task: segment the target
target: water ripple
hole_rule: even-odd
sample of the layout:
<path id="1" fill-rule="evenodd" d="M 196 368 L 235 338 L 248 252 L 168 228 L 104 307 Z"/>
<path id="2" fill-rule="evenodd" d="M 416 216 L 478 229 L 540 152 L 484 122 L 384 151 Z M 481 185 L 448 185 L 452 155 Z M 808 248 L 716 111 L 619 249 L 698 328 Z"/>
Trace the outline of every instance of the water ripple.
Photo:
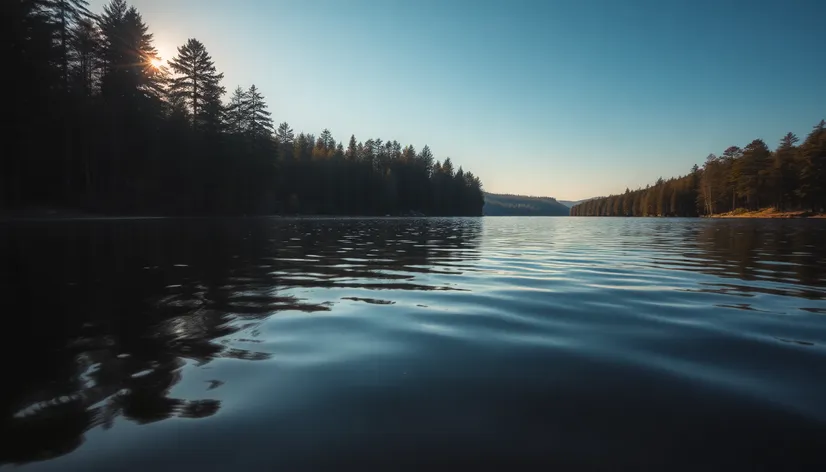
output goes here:
<path id="1" fill-rule="evenodd" d="M 133 220 L 17 224 L 4 228 L 0 241 L 15 278 L 7 282 L 5 330 L 26 345 L 7 344 L 4 359 L 14 359 L 5 382 L 3 437 L 8 438 L 0 463 L 22 464 L 34 470 L 106 470 L 114 458 L 127 469 L 166 468 L 173 463 L 209 471 L 242 465 L 247 469 L 315 469 L 344 462 L 391 469 L 399 463 L 426 465 L 435 456 L 461 466 L 483 456 L 493 461 L 541 463 L 569 468 L 739 468 L 794 469 L 823 462 L 820 446 L 826 443 L 826 377 L 820 375 L 826 362 L 826 231 L 822 222 L 563 218 L 389 219 L 325 219 Z M 200 450 L 220 454 L 207 460 Z"/>

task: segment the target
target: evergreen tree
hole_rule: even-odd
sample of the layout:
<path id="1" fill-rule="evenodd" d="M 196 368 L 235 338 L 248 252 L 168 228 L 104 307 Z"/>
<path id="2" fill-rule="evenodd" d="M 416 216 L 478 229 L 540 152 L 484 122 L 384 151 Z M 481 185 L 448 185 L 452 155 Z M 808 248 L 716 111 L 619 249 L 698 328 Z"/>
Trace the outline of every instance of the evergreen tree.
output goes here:
<path id="1" fill-rule="evenodd" d="M 737 183 L 739 176 L 739 169 L 735 167 L 735 164 L 742 154 L 742 149 L 737 146 L 730 146 L 724 151 L 720 157 L 720 161 L 723 168 L 724 175 L 726 176 L 724 192 L 727 198 L 730 198 L 731 203 L 728 209 L 733 209 L 737 207 Z"/>
<path id="2" fill-rule="evenodd" d="M 617 214 L 620 207 L 625 208 L 625 201 L 631 200 L 629 216 L 650 216 L 661 214 L 672 216 L 686 216 L 709 215 L 748 209 L 753 210 L 771 205 L 781 210 L 801 210 L 822 211 L 826 206 L 826 122 L 821 121 L 800 147 L 795 146 L 799 139 L 791 132 L 782 138 L 776 151 L 772 153 L 762 140 L 754 140 L 742 149 L 736 146 L 728 147 L 719 158 L 712 154 L 708 156 L 702 169 L 695 165 L 687 176 L 666 180 L 661 179 L 653 186 L 623 194 L 593 199 L 573 207 L 570 214 L 580 216 L 599 216 Z"/>
<path id="3" fill-rule="evenodd" d="M 766 166 L 766 162 L 769 156 L 769 150 L 763 141 L 758 139 L 753 141 L 744 148 L 740 158 L 735 161 L 733 171 L 736 177 L 736 193 L 741 202 L 744 202 L 747 208 L 751 209 L 755 209 L 759 208 L 760 195 L 765 186 L 763 184 L 764 180 L 761 172 Z"/>
<path id="4" fill-rule="evenodd" d="M 55 26 L 56 38 L 59 53 L 62 85 L 64 90 L 68 90 L 70 80 L 69 71 L 71 55 L 71 45 L 73 41 L 73 34 L 76 30 L 78 23 L 84 20 L 88 21 L 92 16 L 88 8 L 88 0 L 49 0 L 32 3 L 40 3 Z"/>
<path id="5" fill-rule="evenodd" d="M 241 134 L 245 132 L 249 129 L 249 123 L 248 119 L 249 113 L 248 109 L 250 102 L 249 93 L 238 86 L 234 91 L 229 103 L 226 109 L 225 116 L 228 132 L 235 134 Z"/>
<path id="6" fill-rule="evenodd" d="M 312 139 L 302 132 L 298 136 L 294 141 L 294 149 L 293 154 L 294 158 L 301 161 L 305 161 L 310 160 L 311 156 L 311 152 L 308 152 L 308 148 L 312 142 Z"/>
<path id="7" fill-rule="evenodd" d="M 442 173 L 448 177 L 451 178 L 453 177 L 454 173 L 453 165 L 451 160 L 450 157 L 447 157 L 442 164 L 441 169 L 441 173 Z"/>
<path id="8" fill-rule="evenodd" d="M 153 37 L 138 11 L 133 7 L 128 7 L 123 0 L 114 0 L 104 8 L 104 14 L 100 17 L 99 24 L 103 39 L 102 50 L 103 65 L 102 90 L 106 98 L 111 102 L 130 102 L 119 105 L 135 109 L 148 106 L 146 101 L 158 98 L 162 89 L 160 72 L 156 69 L 154 64 L 158 59 L 157 51 L 153 45 Z"/>
<path id="9" fill-rule="evenodd" d="M 74 89 L 76 93 L 84 97 L 91 97 L 96 90 L 98 85 L 99 71 L 101 64 L 98 53 L 101 42 L 100 31 L 96 23 L 90 19 L 80 19 L 74 27 L 71 36 L 71 58 L 72 68 L 70 72 L 70 88 Z"/>
<path id="10" fill-rule="evenodd" d="M 430 146 L 425 145 L 419 155 L 418 160 L 421 166 L 426 170 L 428 178 L 432 175 L 434 164 L 434 157 L 432 152 L 429 147 Z"/>
<path id="11" fill-rule="evenodd" d="M 799 195 L 805 205 L 813 211 L 822 211 L 826 205 L 826 121 L 821 120 L 807 137 L 801 148 L 801 162 Z"/>
<path id="12" fill-rule="evenodd" d="M 369 139 L 363 143 L 360 155 L 360 160 L 372 166 L 374 161 L 374 157 L 376 154 L 374 150 L 376 144 L 373 139 Z"/>
<path id="13" fill-rule="evenodd" d="M 22 150 L 2 159 L 0 206 L 15 207 L 36 204 L 58 204 L 111 213 L 203 214 L 297 212 L 327 214 L 403 214 L 480 215 L 484 201 L 480 179 L 462 168 L 455 172 L 449 159 L 434 168 L 435 157 L 426 145 L 418 155 L 414 146 L 375 137 L 359 144 L 353 135 L 346 148 L 326 129 L 317 137 L 303 132 L 296 136 L 285 121 L 272 136 L 272 121 L 261 93 L 254 86 L 248 91 L 239 88 L 223 108 L 221 77 L 202 43 L 189 39 L 167 66 L 160 65 L 152 37 L 139 12 L 122 0 L 111 0 L 99 16 L 86 15 L 84 0 L 16 0 L 0 3 L 0 32 L 11 73 L 4 76 L 17 96 L 8 107 L 17 130 L 12 135 L 12 148 Z"/>
<path id="14" fill-rule="evenodd" d="M 403 162 L 408 163 L 414 163 L 417 157 L 416 151 L 414 146 L 410 145 L 405 146 L 401 153 L 400 158 Z"/>
<path id="15" fill-rule="evenodd" d="M 319 136 L 315 141 L 312 151 L 312 158 L 315 160 L 322 160 L 326 159 L 328 154 L 326 145 L 323 138 Z"/>
<path id="16" fill-rule="evenodd" d="M 333 149 L 335 146 L 335 142 L 329 129 L 324 129 L 319 137 L 321 141 L 321 145 L 326 149 Z"/>
<path id="17" fill-rule="evenodd" d="M 724 188 L 722 177 L 721 165 L 716 155 L 710 154 L 707 158 L 705 163 L 704 170 L 700 179 L 700 203 L 706 214 L 714 214 L 720 202 Z"/>
<path id="18" fill-rule="evenodd" d="M 773 195 L 775 207 L 783 211 L 790 206 L 795 199 L 794 191 L 799 185 L 797 172 L 796 171 L 798 151 L 796 145 L 799 140 L 797 136 L 790 132 L 783 137 L 778 147 L 774 153 L 772 165 L 769 171 L 769 186 Z"/>
<path id="19" fill-rule="evenodd" d="M 356 143 L 356 139 L 354 135 L 351 135 L 348 146 L 347 150 L 345 152 L 345 156 L 348 161 L 355 161 L 359 153 L 358 148 Z"/>
<path id="20" fill-rule="evenodd" d="M 276 137 L 280 143 L 285 144 L 292 144 L 294 140 L 294 133 L 292 129 L 287 122 L 282 122 L 278 127 L 276 133 Z"/>
<path id="21" fill-rule="evenodd" d="M 272 136 L 273 132 L 273 121 L 265 103 L 264 98 L 255 85 L 252 85 L 247 92 L 247 105 L 245 108 L 248 118 L 248 131 L 251 136 L 255 138 L 259 138 Z"/>
<path id="22" fill-rule="evenodd" d="M 171 68 L 177 75 L 172 81 L 170 89 L 171 93 L 181 98 L 187 106 L 194 126 L 199 127 L 214 128 L 221 118 L 221 111 L 220 99 L 224 92 L 224 87 L 219 84 L 223 78 L 223 73 L 218 73 L 211 57 L 202 43 L 196 39 L 191 38 L 182 46 L 178 48 L 178 55 L 169 62 Z"/>

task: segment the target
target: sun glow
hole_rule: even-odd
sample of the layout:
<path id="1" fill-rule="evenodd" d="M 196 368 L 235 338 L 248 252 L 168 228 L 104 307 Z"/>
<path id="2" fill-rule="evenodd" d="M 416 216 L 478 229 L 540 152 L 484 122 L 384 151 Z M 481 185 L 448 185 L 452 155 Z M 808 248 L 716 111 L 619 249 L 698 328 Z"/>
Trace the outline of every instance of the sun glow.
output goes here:
<path id="1" fill-rule="evenodd" d="M 160 69 L 163 65 L 163 61 L 159 58 L 152 58 L 148 61 L 152 67 L 156 69 Z"/>

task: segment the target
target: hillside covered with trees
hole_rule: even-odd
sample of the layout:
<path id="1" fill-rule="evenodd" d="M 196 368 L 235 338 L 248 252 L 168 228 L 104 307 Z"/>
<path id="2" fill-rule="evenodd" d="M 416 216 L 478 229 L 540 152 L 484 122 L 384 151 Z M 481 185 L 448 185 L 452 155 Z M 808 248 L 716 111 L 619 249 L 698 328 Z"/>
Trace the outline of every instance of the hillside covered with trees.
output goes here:
<path id="1" fill-rule="evenodd" d="M 568 216 L 570 212 L 568 207 L 558 202 L 556 199 L 548 197 L 534 197 L 514 195 L 498 194 L 485 193 L 484 216 Z"/>
<path id="2" fill-rule="evenodd" d="M 772 207 L 780 211 L 800 210 L 817 213 L 826 210 L 826 121 L 821 120 L 802 143 L 793 133 L 786 134 L 773 152 L 763 140 L 757 139 L 742 148 L 732 145 L 719 156 L 709 154 L 703 167 L 695 166 L 688 175 L 668 180 L 659 179 L 655 185 L 634 191 L 626 190 L 623 194 L 593 199 L 573 207 L 571 214 L 575 216 L 669 216 L 690 217 L 749 211 Z"/>
<path id="3" fill-rule="evenodd" d="M 422 213 L 429 215 L 481 215 L 484 202 L 480 180 L 446 158 L 440 162 L 426 145 L 420 148 L 378 138 L 340 142 L 326 129 L 317 135 L 294 131 L 286 121 L 276 127 L 263 94 L 255 85 L 236 87 L 227 99 L 222 75 L 202 42 L 192 38 L 178 48 L 178 55 L 165 64 L 160 61 L 151 35 L 139 12 L 122 0 L 112 0 L 99 15 L 89 11 L 87 0 L 8 0 L 0 5 L 6 71 L 7 115 L 12 122 L 1 172 L 0 210 L 50 205 L 109 213 L 155 214 L 264 214 L 283 213 L 372 215 Z"/>

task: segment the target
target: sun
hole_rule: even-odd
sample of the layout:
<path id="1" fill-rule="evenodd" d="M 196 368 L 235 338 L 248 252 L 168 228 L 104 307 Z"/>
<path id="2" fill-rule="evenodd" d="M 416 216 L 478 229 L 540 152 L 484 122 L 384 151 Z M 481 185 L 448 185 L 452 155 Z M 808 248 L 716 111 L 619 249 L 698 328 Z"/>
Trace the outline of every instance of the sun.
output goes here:
<path id="1" fill-rule="evenodd" d="M 163 61 L 159 58 L 152 58 L 148 61 L 152 67 L 156 69 L 160 69 L 163 65 Z"/>

